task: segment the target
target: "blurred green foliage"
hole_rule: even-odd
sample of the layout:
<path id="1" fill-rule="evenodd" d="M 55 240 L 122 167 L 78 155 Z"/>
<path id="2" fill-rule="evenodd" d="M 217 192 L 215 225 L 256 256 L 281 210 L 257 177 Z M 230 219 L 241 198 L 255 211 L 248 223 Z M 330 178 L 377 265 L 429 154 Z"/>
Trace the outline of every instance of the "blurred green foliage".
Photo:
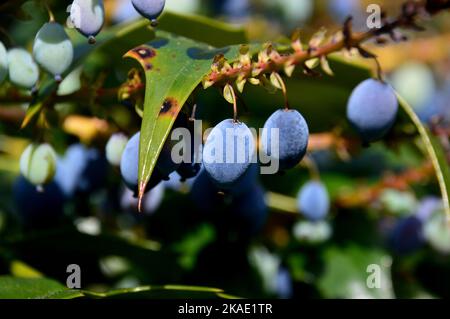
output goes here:
<path id="1" fill-rule="evenodd" d="M 371 75 L 371 69 L 339 54 L 329 58 L 335 76 L 310 77 L 298 70 L 286 82 L 290 104 L 304 115 L 315 138 L 338 136 L 350 141 L 352 147 L 343 155 L 333 143 L 316 149 L 310 155 L 317 165 L 332 199 L 332 211 L 323 228 L 315 228 L 290 209 L 300 188 L 311 176 L 302 165 L 283 175 L 261 176 L 261 182 L 266 191 L 270 214 L 263 231 L 254 236 L 237 231 L 221 216 L 206 216 L 199 213 L 188 192 L 188 186 L 166 188 L 161 204 L 151 216 L 122 208 L 120 202 L 123 192 L 117 168 L 108 167 L 104 185 L 93 192 L 79 194 L 64 206 L 64 219 L 43 229 L 23 226 L 13 201 L 13 185 L 18 173 L 16 162 L 25 143 L 34 139 L 40 114 L 45 114 L 50 125 L 44 134 L 62 156 L 68 145 L 79 142 L 79 137 L 64 130 L 65 119 L 74 115 L 104 119 L 113 129 L 131 134 L 141 129 L 151 143 L 150 152 L 140 154 L 142 162 L 154 159 L 170 130 L 174 118 L 157 121 L 161 103 L 168 97 L 177 98 L 179 112 L 192 112 L 192 93 L 209 69 L 215 53 L 223 51 L 230 62 L 238 58 L 238 44 L 248 42 L 248 30 L 204 17 L 165 12 L 155 33 L 144 20 L 106 26 L 98 37 L 96 46 L 91 46 L 73 30 L 67 30 L 75 46 L 75 61 L 70 71 L 81 68 L 81 87 L 95 88 L 101 83 L 103 91 L 114 90 L 126 82 L 130 68 L 142 70 L 136 61 L 122 58 L 126 53 L 141 45 L 153 46 L 157 56 L 151 70 L 141 75 L 146 82 L 143 125 L 133 106 L 121 104 L 116 95 L 86 99 L 77 95 L 57 109 L 47 108 L 43 102 L 51 95 L 56 85 L 50 77 L 43 77 L 37 99 L 26 106 L 26 127 L 20 130 L 20 122 L 0 121 L 0 298 L 176 298 L 281 297 L 278 276 L 280 267 L 288 269 L 291 279 L 291 298 L 386 298 L 449 297 L 450 251 L 438 250 L 431 239 L 411 254 L 397 254 L 389 244 L 389 237 L 399 219 L 417 213 L 422 199 L 429 196 L 442 197 L 448 202 L 450 179 L 445 151 L 439 141 L 404 100 L 397 123 L 385 140 L 364 149 L 345 119 L 345 105 L 353 87 Z M 18 1 L 14 11 L 8 7 L 8 18 L 1 22 L 7 36 L 0 38 L 10 46 L 29 47 L 35 33 L 46 20 L 45 10 L 36 2 L 28 1 L 21 7 Z M 240 98 L 240 119 L 252 127 L 261 127 L 272 112 L 284 105 L 281 93 L 270 94 L 263 88 L 248 84 Z M 216 88 L 194 91 L 198 119 L 211 126 L 232 115 L 232 107 Z M 387 172 L 395 176 L 421 167 L 430 160 L 433 165 L 426 178 L 401 185 L 381 183 L 382 191 L 367 200 L 365 196 L 379 186 Z M 81 265 L 83 290 L 66 290 L 67 266 L 74 263 Z M 380 266 L 381 289 L 367 287 L 368 267 L 372 264 Z M 65 4 L 53 1 L 52 6 L 58 21 L 66 20 Z M 103 150 L 108 134 L 88 140 L 88 146 Z M 1 99 L 0 108 L 21 108 L 20 103 L 9 105 Z M 329 20 L 317 13 L 310 25 Z M 13 19 L 9 14 L 11 10 L 22 17 L 29 13 L 28 19 Z M 280 48 L 286 45 L 286 37 L 278 35 Z M 256 19 L 248 22 L 247 29 L 259 25 Z M 194 46 L 201 59 L 188 54 Z M 141 172 L 147 179 L 152 171 L 148 167 Z M 262 45 L 258 43 L 251 46 L 254 54 Z M 348 197 L 357 200 L 357 205 L 348 205 Z M 437 208 L 438 214 L 444 214 L 443 209 Z M 4 96 L 5 90 L 2 86 L 0 96 Z M 159 67 L 161 74 L 152 71 Z"/>

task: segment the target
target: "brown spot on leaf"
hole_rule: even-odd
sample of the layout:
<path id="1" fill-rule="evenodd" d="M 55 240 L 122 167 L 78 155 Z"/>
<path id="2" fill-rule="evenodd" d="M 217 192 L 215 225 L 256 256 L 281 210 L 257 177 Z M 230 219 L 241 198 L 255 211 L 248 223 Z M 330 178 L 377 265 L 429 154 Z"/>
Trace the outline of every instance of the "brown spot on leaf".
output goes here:
<path id="1" fill-rule="evenodd" d="M 131 57 L 137 60 L 142 66 L 145 70 L 146 71 L 151 70 L 153 67 L 152 63 L 150 63 L 150 60 L 156 56 L 156 50 L 153 48 L 145 45 L 141 45 L 129 51 L 125 56 Z"/>
<path id="2" fill-rule="evenodd" d="M 160 116 L 167 116 L 176 117 L 178 112 L 178 104 L 177 100 L 171 97 L 167 97 L 169 98 L 166 98 L 161 107 L 160 114 Z"/>
<path id="3" fill-rule="evenodd" d="M 156 51 L 152 48 L 145 46 L 140 46 L 132 50 L 142 59 L 144 59 L 153 58 L 155 55 L 156 57 Z"/>

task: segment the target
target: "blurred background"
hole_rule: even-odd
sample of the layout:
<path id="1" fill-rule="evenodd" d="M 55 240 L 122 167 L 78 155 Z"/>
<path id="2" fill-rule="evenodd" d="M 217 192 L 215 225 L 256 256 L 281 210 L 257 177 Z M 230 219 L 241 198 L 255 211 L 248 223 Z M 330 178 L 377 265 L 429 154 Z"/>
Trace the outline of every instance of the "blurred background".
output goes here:
<path id="1" fill-rule="evenodd" d="M 19 156 L 36 135 L 34 128 L 19 129 L 28 104 L 10 101 L 6 87 L 0 87 L 0 274 L 26 277 L 43 276 L 65 283 L 67 265 L 74 263 L 82 268 L 82 289 L 100 291 L 149 285 L 173 284 L 216 287 L 233 296 L 267 298 L 429 298 L 450 296 L 450 232 L 445 223 L 443 203 L 433 167 L 413 126 L 403 113 L 385 141 L 364 148 L 345 121 L 345 105 L 352 89 L 369 75 L 375 64 L 355 55 L 337 54 L 332 63 L 335 77 L 312 78 L 299 74 L 287 82 L 290 104 L 305 116 L 311 131 L 309 160 L 284 174 L 252 176 L 250 185 L 238 195 L 218 195 L 202 172 L 196 177 L 182 182 L 176 172 L 145 195 L 143 215 L 136 212 L 137 201 L 121 181 L 119 170 L 107 163 L 104 146 L 113 132 L 120 131 L 130 136 L 140 129 L 140 118 L 133 106 L 113 101 L 103 104 L 75 100 L 58 104 L 47 115 L 51 125 L 45 134 L 59 155 L 56 180 L 47 186 L 44 197 L 19 174 Z M 377 55 L 388 80 L 412 108 L 420 120 L 436 137 L 450 162 L 450 14 L 444 13 L 424 23 L 425 32 L 405 32 L 408 42 L 380 44 L 370 43 L 366 46 Z M 340 30 L 347 16 L 353 15 L 355 29 L 364 30 L 367 16 L 366 8 L 369 3 L 378 3 L 391 16 L 397 16 L 402 1 L 307 0 L 167 0 L 166 10 L 182 15 L 202 16 L 231 24 L 233 28 L 243 29 L 250 42 L 284 42 L 296 28 L 301 28 L 306 40 L 323 25 L 332 33 Z M 100 82 L 111 89 L 126 81 L 131 62 L 114 63 L 109 54 L 97 53 L 72 72 L 60 86 L 58 95 L 67 95 Z M 36 32 L 47 20 L 47 13 L 35 1 L 24 1 L 20 11 L 1 13 L 0 39 L 8 47 L 22 46 L 30 49 Z M 242 96 L 241 119 L 251 127 L 261 127 L 270 114 L 284 103 L 281 94 L 270 95 L 260 88 L 247 87 Z M 307 220 L 298 210 L 298 200 L 302 187 L 310 181 L 315 166 L 331 202 L 326 218 L 316 221 Z M 230 107 L 217 91 L 207 90 L 196 94 L 197 118 L 211 127 L 231 115 Z M 128 0 L 106 0 L 107 28 L 140 18 Z M 379 266 L 381 287 L 373 289 L 367 286 L 370 264 Z M 51 1 L 51 7 L 61 24 L 67 19 L 66 1 Z M 120 58 L 128 49 L 112 53 Z"/>

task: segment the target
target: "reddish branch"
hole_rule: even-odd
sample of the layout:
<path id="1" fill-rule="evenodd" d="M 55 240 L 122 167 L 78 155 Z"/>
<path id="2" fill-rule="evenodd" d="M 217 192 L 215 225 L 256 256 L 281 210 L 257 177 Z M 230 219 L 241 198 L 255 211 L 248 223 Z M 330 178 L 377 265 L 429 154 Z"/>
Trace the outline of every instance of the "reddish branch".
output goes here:
<path id="1" fill-rule="evenodd" d="M 390 36 L 394 41 L 403 40 L 396 33 L 397 28 L 405 28 L 419 31 L 423 29 L 416 22 L 417 18 L 423 13 L 435 14 L 450 7 L 450 0 L 428 0 L 426 1 L 408 1 L 403 4 L 401 13 L 398 18 L 393 21 L 389 22 L 384 19 L 384 25 L 380 28 L 361 33 L 353 33 L 351 26 L 351 18 L 347 20 L 344 26 L 342 39 L 336 41 L 335 39 L 324 45 L 317 47 L 309 47 L 306 51 L 299 45 L 293 46 L 295 52 L 285 55 L 280 55 L 274 50 L 269 53 L 270 59 L 267 61 L 259 61 L 248 64 L 214 69 L 205 79 L 205 83 L 209 83 L 209 85 L 230 83 L 235 80 L 253 78 L 256 69 L 258 74 L 268 74 L 281 71 L 288 66 L 303 66 L 308 72 L 305 62 L 316 58 L 323 58 L 332 53 L 347 49 L 356 48 L 364 56 L 370 58 L 375 58 L 375 56 L 361 47 L 364 42 L 374 38 L 380 39 L 381 36 L 386 35 Z M 293 39 L 293 41 L 298 41 L 298 39 Z"/>
<path id="2" fill-rule="evenodd" d="M 412 185 L 420 183 L 426 183 L 433 174 L 434 170 L 432 163 L 428 161 L 418 168 L 412 168 L 397 175 L 390 173 L 386 174 L 381 181 L 374 185 L 370 186 L 361 186 L 357 187 L 357 191 L 353 191 L 340 194 L 334 203 L 339 207 L 350 208 L 367 206 L 377 200 L 383 191 L 388 188 L 404 191 L 410 189 Z"/>

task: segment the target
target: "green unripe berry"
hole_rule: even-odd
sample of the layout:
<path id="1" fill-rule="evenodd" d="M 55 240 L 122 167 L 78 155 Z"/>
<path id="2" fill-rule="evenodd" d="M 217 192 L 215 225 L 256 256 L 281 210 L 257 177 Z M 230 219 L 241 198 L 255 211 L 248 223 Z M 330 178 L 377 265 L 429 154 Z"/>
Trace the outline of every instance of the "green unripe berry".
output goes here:
<path id="1" fill-rule="evenodd" d="M 57 95 L 59 96 L 63 96 L 71 94 L 77 91 L 81 88 L 81 76 L 83 69 L 82 67 L 78 67 L 65 76 L 63 80 L 59 85 L 57 91 Z"/>
<path id="2" fill-rule="evenodd" d="M 56 154 L 52 147 L 48 144 L 30 144 L 25 150 L 21 156 L 20 161 L 20 173 L 31 183 L 37 186 L 41 186 L 50 182 L 51 182 L 56 172 L 56 165 L 57 161 Z"/>
<path id="3" fill-rule="evenodd" d="M 426 223 L 424 229 L 424 237 L 433 248 L 439 252 L 443 254 L 450 254 L 450 231 L 447 225 L 443 212 L 437 211 Z"/>
<path id="4" fill-rule="evenodd" d="M 62 74 L 69 68 L 73 60 L 74 51 L 73 46 L 67 34 L 62 26 L 55 22 L 48 22 L 43 25 L 36 35 L 33 48 L 33 54 L 36 61 L 41 67 L 51 74 L 55 76 L 56 79 L 60 79 Z"/>
<path id="5" fill-rule="evenodd" d="M 117 133 L 117 134 L 112 135 L 108 142 L 107 141 L 106 150 L 106 157 L 109 163 L 114 166 L 120 166 L 120 165 L 122 154 L 128 142 L 128 137 L 121 133 Z"/>
<path id="6" fill-rule="evenodd" d="M 1 41 L 0 42 L 0 84 L 2 84 L 6 77 L 8 72 L 8 65 L 7 52 L 5 47 Z"/>
<path id="7" fill-rule="evenodd" d="M 8 51 L 8 58 L 9 78 L 12 83 L 20 87 L 27 89 L 32 89 L 38 81 L 39 75 L 39 69 L 37 65 L 34 61 L 30 53 L 23 49 L 19 48 L 15 48 Z"/>

